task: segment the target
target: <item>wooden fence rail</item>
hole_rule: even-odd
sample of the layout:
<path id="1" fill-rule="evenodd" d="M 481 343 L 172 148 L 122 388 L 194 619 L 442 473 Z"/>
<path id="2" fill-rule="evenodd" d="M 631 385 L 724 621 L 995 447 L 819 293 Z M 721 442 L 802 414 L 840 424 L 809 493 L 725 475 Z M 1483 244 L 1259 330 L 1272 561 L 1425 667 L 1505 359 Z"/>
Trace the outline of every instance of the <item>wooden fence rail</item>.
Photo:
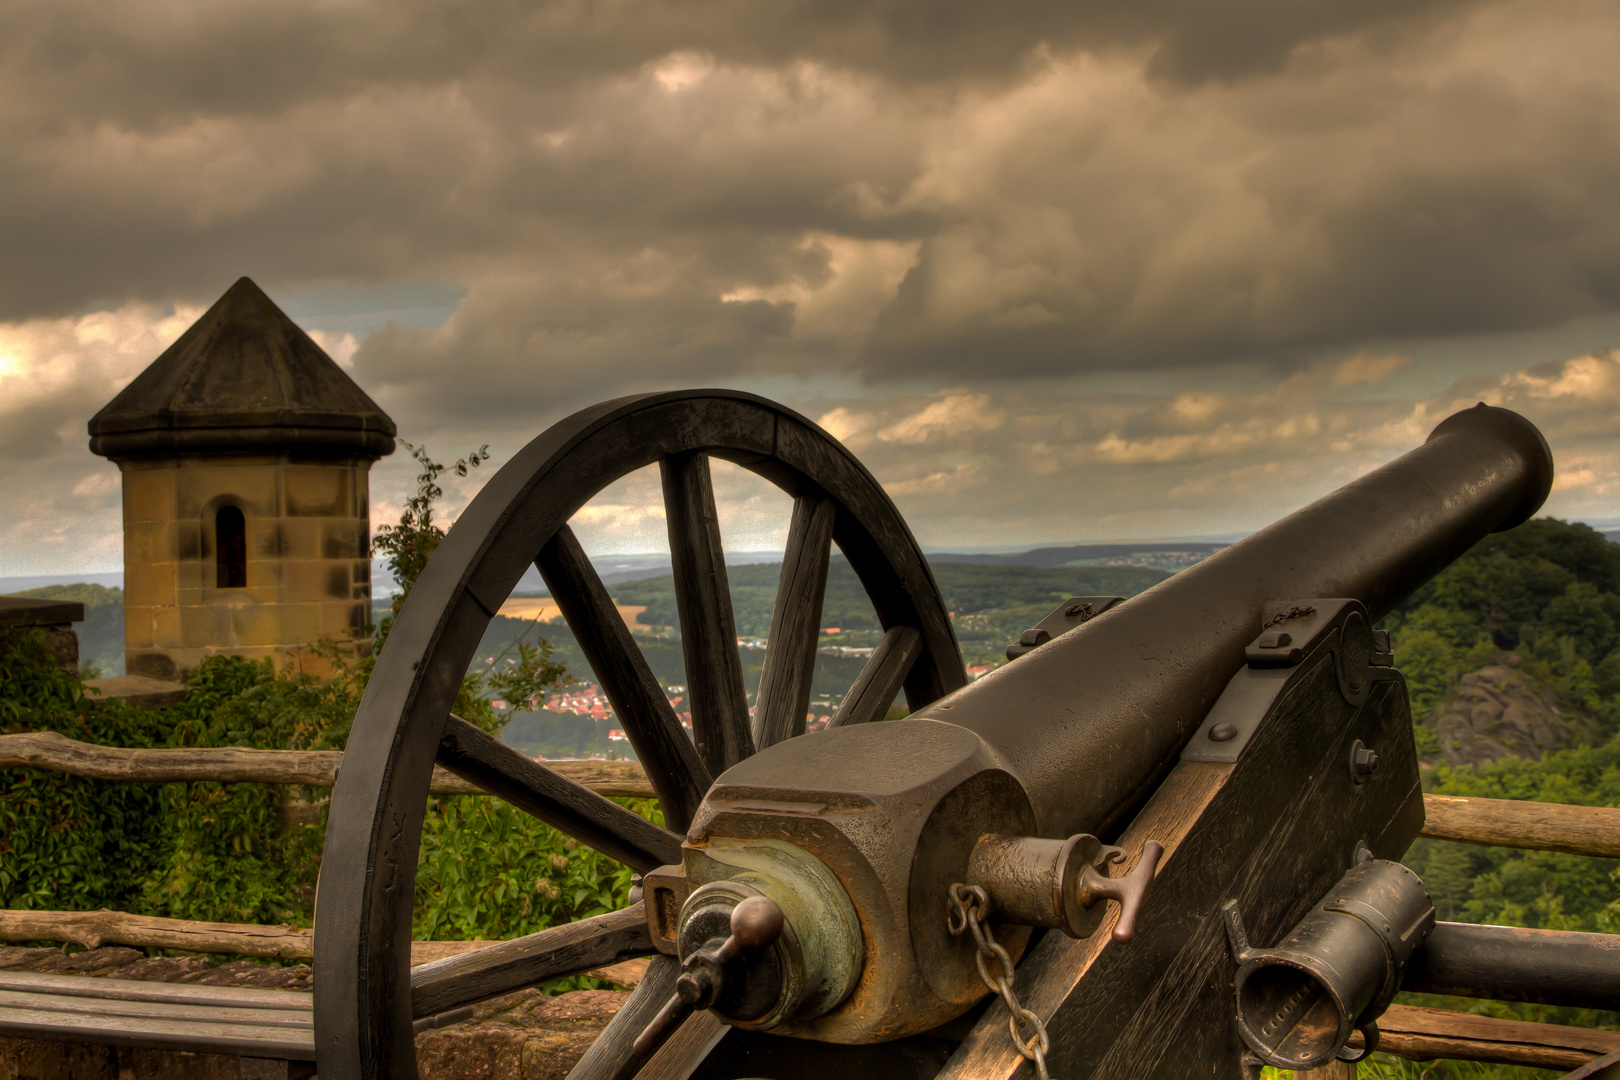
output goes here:
<path id="1" fill-rule="evenodd" d="M 289 751 L 236 748 L 194 749 L 133 749 L 102 747 L 46 732 L 0 735 L 0 767 L 35 767 L 106 780 L 162 782 L 211 780 L 329 787 L 334 784 L 343 753 L 335 751 Z M 1620 858 L 1620 809 L 1506 800 L 1429 795 L 1425 797 L 1426 822 L 1423 837 L 1473 844 L 1557 851 L 1589 856 Z M 655 793 L 637 761 L 548 761 L 548 767 L 604 795 L 651 798 Z M 480 794 L 481 789 L 441 769 L 436 769 L 430 790 L 438 794 Z"/>
<path id="2" fill-rule="evenodd" d="M 223 781 L 331 787 L 336 782 L 342 751 L 302 751 L 237 748 L 136 749 L 105 747 L 74 740 L 53 732 L 0 735 L 0 768 L 33 767 L 103 780 L 159 782 Z M 589 760 L 547 762 L 559 773 L 607 796 L 654 797 L 654 792 L 638 762 Z M 437 767 L 429 789 L 436 794 L 483 794 L 482 789 Z"/>
<path id="3" fill-rule="evenodd" d="M 1553 851 L 1597 857 L 1620 858 L 1620 809 L 1479 798 L 1426 795 L 1424 837 L 1465 843 Z"/>

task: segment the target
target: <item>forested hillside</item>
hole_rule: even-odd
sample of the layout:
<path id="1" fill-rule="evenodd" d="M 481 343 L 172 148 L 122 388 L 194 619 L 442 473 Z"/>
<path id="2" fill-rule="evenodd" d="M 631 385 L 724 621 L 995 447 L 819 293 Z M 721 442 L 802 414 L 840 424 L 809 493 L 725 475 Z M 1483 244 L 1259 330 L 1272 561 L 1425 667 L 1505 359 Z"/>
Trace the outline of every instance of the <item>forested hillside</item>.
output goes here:
<path id="1" fill-rule="evenodd" d="M 1070 595 L 1133 595 L 1170 575 L 1149 567 L 1053 567 L 1002 566 L 939 562 L 931 565 L 948 610 L 960 616 L 1014 607 L 1043 604 L 1048 608 Z M 768 635 L 780 564 L 752 564 L 727 569 L 739 636 L 763 637 Z M 837 557 L 829 568 L 822 625 L 847 630 L 876 630 L 879 626 L 860 582 L 847 562 Z M 647 605 L 639 620 L 644 625 L 679 627 L 672 576 L 620 583 L 611 588 L 616 601 L 628 605 Z"/>
<path id="2" fill-rule="evenodd" d="M 1487 538 L 1388 616 L 1398 666 L 1408 681 L 1427 788 L 1434 793 L 1620 807 L 1620 547 L 1587 527 L 1543 518 Z M 1426 880 L 1441 919 L 1595 932 L 1620 932 L 1620 863 L 1551 852 L 1479 847 L 1419 840 L 1404 859 Z M 1617 1014 L 1451 999 L 1442 1004 L 1497 1015 L 1615 1027 Z M 1504 1077 L 1552 1074 L 1502 1069 L 1480 1074 Z"/>
<path id="3" fill-rule="evenodd" d="M 1427 717 L 1463 673 L 1485 666 L 1504 652 L 1516 654 L 1536 677 L 1557 690 L 1563 702 L 1603 718 L 1611 732 L 1620 726 L 1620 633 L 1620 547 L 1587 526 L 1540 519 L 1487 538 L 1407 600 L 1385 620 L 1400 648 L 1398 663 L 1408 679 L 1415 716 Z"/>

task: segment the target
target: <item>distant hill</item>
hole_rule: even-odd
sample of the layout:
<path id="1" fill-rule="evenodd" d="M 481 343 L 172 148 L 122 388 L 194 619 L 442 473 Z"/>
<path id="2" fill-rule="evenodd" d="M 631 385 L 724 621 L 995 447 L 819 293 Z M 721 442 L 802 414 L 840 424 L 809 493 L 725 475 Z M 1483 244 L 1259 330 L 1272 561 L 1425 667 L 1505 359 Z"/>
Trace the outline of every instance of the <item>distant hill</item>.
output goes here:
<path id="1" fill-rule="evenodd" d="M 1148 567 L 1003 565 L 948 562 L 929 560 L 948 610 L 964 615 L 1005 608 L 1056 603 L 1071 595 L 1133 595 L 1169 576 L 1164 571 Z M 771 563 L 729 567 L 728 575 L 739 636 L 764 637 L 769 631 L 780 566 Z M 841 558 L 830 565 L 821 625 L 855 631 L 879 629 L 877 618 L 855 573 Z M 680 625 L 671 576 L 614 584 L 610 590 L 619 604 L 647 606 L 637 621 L 650 627 Z"/>
<path id="2" fill-rule="evenodd" d="M 1091 564 L 1118 559 L 1151 561 L 1152 556 L 1195 556 L 1189 562 L 1205 557 L 1229 545 L 1205 542 L 1086 544 L 1040 548 L 1013 554 L 975 554 L 937 553 L 929 555 L 930 563 L 950 563 L 1006 566 L 1057 567 Z"/>

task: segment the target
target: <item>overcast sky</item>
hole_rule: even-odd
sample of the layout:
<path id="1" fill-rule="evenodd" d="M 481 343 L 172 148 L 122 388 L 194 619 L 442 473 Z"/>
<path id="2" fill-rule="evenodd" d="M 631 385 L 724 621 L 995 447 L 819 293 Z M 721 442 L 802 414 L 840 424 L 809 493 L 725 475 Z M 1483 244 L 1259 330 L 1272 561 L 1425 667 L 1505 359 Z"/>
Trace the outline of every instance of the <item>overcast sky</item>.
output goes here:
<path id="1" fill-rule="evenodd" d="M 706 385 L 761 391 L 817 419 L 867 460 L 927 545 L 959 546 L 1226 534 L 1251 530 L 1420 442 L 1440 418 L 1479 399 L 1521 410 L 1544 428 L 1559 459 L 1550 513 L 1586 521 L 1620 517 L 1620 26 L 1612 3 L 1314 0 L 968 3 L 879 0 L 457 2 L 0 0 L 0 496 L 0 576 L 120 569 L 117 468 L 87 453 L 85 422 L 240 275 L 251 275 L 342 362 L 412 440 L 447 458 L 488 442 L 498 463 L 556 419 L 591 402 L 637 390 Z M 636 477 L 602 497 L 579 526 L 598 550 L 645 551 L 662 545 L 655 484 Z M 741 477 L 719 480 L 733 548 L 780 544 L 781 505 Z M 374 470 L 374 520 L 395 514 L 411 470 L 399 454 Z"/>

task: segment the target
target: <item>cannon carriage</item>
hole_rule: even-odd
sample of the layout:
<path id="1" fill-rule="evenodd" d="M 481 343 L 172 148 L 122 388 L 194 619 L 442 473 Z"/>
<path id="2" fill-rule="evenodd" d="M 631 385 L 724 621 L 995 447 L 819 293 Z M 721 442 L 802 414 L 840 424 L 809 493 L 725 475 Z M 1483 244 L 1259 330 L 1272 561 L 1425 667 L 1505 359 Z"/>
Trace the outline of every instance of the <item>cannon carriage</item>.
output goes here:
<path id="1" fill-rule="evenodd" d="M 969 686 L 944 605 L 920 549 L 882 488 L 848 451 L 802 416 L 748 394 L 701 390 L 621 399 L 579 412 L 532 441 L 480 492 L 437 551 L 399 617 L 359 711 L 334 795 L 317 908 L 316 1050 L 326 1080 L 413 1077 L 415 1027 L 500 994 L 638 956 L 652 957 L 643 983 L 571 1074 L 578 1080 L 642 1077 L 1015 1077 L 1242 1077 L 1267 1063 L 1302 1070 L 1365 1054 L 1377 1040 L 1377 1017 L 1400 987 L 1612 1008 L 1620 999 L 1620 953 L 1582 935 L 1483 932 L 1437 924 L 1421 882 L 1397 862 L 1424 823 L 1405 687 L 1376 621 L 1485 534 L 1528 520 L 1551 489 L 1552 457 L 1537 430 L 1516 414 L 1483 406 L 1448 418 L 1420 448 L 1133 599 L 1072 598 L 1013 650 L 1018 659 Z M 639 877 L 628 908 L 412 970 L 407 961 L 417 846 L 435 763 L 634 868 Z M 458 686 L 488 623 L 531 564 L 539 568 L 648 772 L 669 828 L 660 828 L 534 762 L 449 713 Z M 688 739 L 566 522 L 605 485 L 653 463 L 661 469 L 695 738 Z M 793 515 L 756 707 L 747 707 L 708 463 L 734 461 L 793 496 Z M 862 582 L 885 634 L 826 732 L 803 733 L 830 550 L 834 542 Z M 911 716 L 875 724 L 902 691 Z"/>

